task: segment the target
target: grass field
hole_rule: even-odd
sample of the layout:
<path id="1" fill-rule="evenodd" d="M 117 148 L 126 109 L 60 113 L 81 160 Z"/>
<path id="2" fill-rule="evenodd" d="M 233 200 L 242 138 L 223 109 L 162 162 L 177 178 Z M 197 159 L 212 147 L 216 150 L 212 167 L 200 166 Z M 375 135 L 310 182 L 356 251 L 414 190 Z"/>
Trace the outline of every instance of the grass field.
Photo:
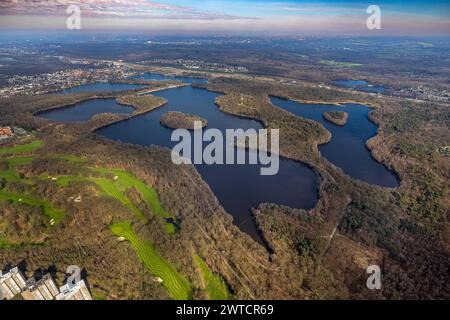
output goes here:
<path id="1" fill-rule="evenodd" d="M 4 249 L 19 248 L 25 246 L 25 244 L 15 244 L 11 243 L 7 240 L 3 238 L 0 235 L 0 249 Z"/>
<path id="2" fill-rule="evenodd" d="M 9 158 L 6 160 L 8 164 L 8 166 L 12 167 L 21 165 L 25 165 L 30 163 L 36 158 L 33 156 L 20 156 L 22 157 L 17 157 Z"/>
<path id="3" fill-rule="evenodd" d="M 0 237 L 0 249 L 16 249 L 25 248 L 29 246 L 33 246 L 42 245 L 43 243 L 44 242 L 30 243 L 26 242 L 20 243 L 12 243 L 6 239 L 1 236 Z"/>
<path id="4" fill-rule="evenodd" d="M 130 173 L 122 170 L 114 170 L 103 168 L 91 168 L 84 165 L 87 159 L 77 156 L 60 154 L 39 156 L 33 155 L 33 152 L 42 146 L 43 142 L 39 140 L 35 140 L 29 143 L 6 148 L 0 148 L 0 155 L 7 166 L 6 170 L 0 171 L 0 177 L 6 181 L 6 188 L 0 191 L 0 200 L 10 201 L 14 203 L 20 203 L 41 208 L 43 213 L 50 219 L 54 220 L 55 224 L 61 221 L 65 212 L 55 209 L 49 201 L 32 197 L 27 194 L 18 194 L 7 191 L 9 182 L 18 182 L 35 187 L 40 181 L 49 179 L 45 172 L 36 179 L 25 177 L 15 170 L 17 166 L 27 165 L 36 159 L 55 159 L 67 161 L 67 167 L 75 166 L 81 174 L 62 176 L 56 177 L 55 182 L 62 187 L 68 187 L 72 182 L 83 181 L 91 182 L 97 186 L 101 195 L 116 199 L 132 212 L 137 218 L 146 222 L 147 220 L 144 214 L 127 195 L 127 191 L 133 189 L 140 193 L 144 202 L 152 213 L 163 219 L 172 218 L 170 214 L 166 212 L 161 203 L 157 192 Z M 116 235 L 125 237 L 129 242 L 144 265 L 154 276 L 162 279 L 162 284 L 173 299 L 182 300 L 192 299 L 192 290 L 189 283 L 182 275 L 177 272 L 176 268 L 161 256 L 155 249 L 152 244 L 142 240 L 134 233 L 130 221 L 110 226 L 112 232 Z M 0 238 L 0 248 L 15 248 L 19 246 L 8 242 L 8 239 Z M 176 227 L 164 219 L 164 227 L 168 233 L 176 233 Z"/>
<path id="5" fill-rule="evenodd" d="M 19 177 L 18 173 L 13 170 L 9 170 L 11 169 L 7 170 L 0 171 L 0 178 L 2 178 L 6 180 L 8 182 L 15 182 L 20 181 L 20 177 Z"/>
<path id="6" fill-rule="evenodd" d="M 162 284 L 167 290 L 169 294 L 173 299 L 180 300 L 187 300 L 192 299 L 192 291 L 188 282 L 184 277 L 177 272 L 173 266 L 162 257 L 160 255 L 151 244 L 140 239 L 138 237 L 134 232 L 129 222 L 122 222 L 110 226 L 111 231 L 118 237 L 124 237 L 131 244 L 139 258 L 147 269 L 154 275 L 162 279 L 163 280 Z"/>
<path id="7" fill-rule="evenodd" d="M 28 153 L 32 152 L 39 148 L 43 146 L 43 141 L 41 140 L 35 140 L 31 142 L 30 143 L 18 145 L 11 147 L 0 148 L 0 155 L 9 154 L 15 154 L 13 155 Z"/>
<path id="8" fill-rule="evenodd" d="M 59 186 L 67 187 L 71 182 L 78 181 L 90 181 L 97 185 L 103 195 L 117 199 L 120 202 L 134 213 L 137 218 L 143 221 L 147 220 L 145 216 L 129 198 L 125 193 L 132 188 L 135 188 L 143 197 L 143 199 L 152 212 L 158 216 L 164 219 L 172 217 L 163 209 L 156 191 L 152 188 L 147 186 L 133 175 L 122 170 L 101 168 L 91 168 L 92 171 L 105 175 L 105 177 L 89 177 L 67 176 L 61 176 L 56 179 Z M 169 223 L 164 220 L 164 226 L 166 231 L 170 234 L 176 233 L 176 228 L 173 224 Z"/>
<path id="9" fill-rule="evenodd" d="M 51 158 L 65 160 L 71 163 L 82 163 L 87 162 L 87 159 L 83 157 L 78 156 L 69 154 L 56 154 L 58 155 L 53 155 L 49 157 Z"/>
<path id="10" fill-rule="evenodd" d="M 36 199 L 32 197 L 24 195 L 20 195 L 4 191 L 5 190 L 0 190 L 0 199 L 5 200 L 13 201 L 14 202 L 27 204 L 32 206 L 41 207 L 44 213 L 49 219 L 53 219 L 56 224 L 61 221 L 64 216 L 63 212 L 55 209 L 49 202 L 44 200 Z"/>
<path id="11" fill-rule="evenodd" d="M 104 178 L 88 178 L 88 180 L 94 182 L 102 191 L 103 195 L 112 197 L 116 199 L 132 211 L 136 216 L 138 218 L 145 221 L 146 219 L 142 212 L 138 209 L 128 197 L 121 192 L 117 186 L 114 181 Z"/>
<path id="12" fill-rule="evenodd" d="M 146 220 L 145 216 L 127 196 L 126 192 L 132 188 L 136 189 L 142 196 L 147 206 L 154 214 L 163 219 L 165 230 L 170 234 L 176 233 L 176 226 L 172 223 L 168 222 L 166 219 L 177 220 L 165 211 L 155 190 L 138 179 L 132 174 L 122 170 L 101 168 L 90 168 L 88 169 L 106 176 L 104 177 L 88 177 L 66 176 L 58 177 L 57 182 L 60 186 L 67 187 L 72 181 L 90 181 L 96 184 L 99 188 L 103 195 L 115 198 L 134 213 L 137 218 L 142 220 Z M 44 145 L 43 140 L 34 140 L 30 142 L 0 149 L 0 156 L 14 156 L 5 159 L 8 166 L 7 170 L 0 171 L 0 178 L 2 178 L 7 182 L 16 182 L 21 181 L 25 183 L 29 183 L 29 179 L 21 179 L 20 174 L 13 169 L 17 166 L 24 165 L 31 163 L 37 156 L 20 156 L 23 154 L 30 154 Z M 88 161 L 86 158 L 69 154 L 57 154 L 44 156 L 44 158 L 64 160 L 71 164 L 82 164 Z M 46 175 L 42 175 L 40 179 L 46 179 Z"/>
<path id="13" fill-rule="evenodd" d="M 320 60 L 320 63 L 326 65 L 335 67 L 352 68 L 358 67 L 362 66 L 362 64 L 346 62 L 340 62 L 332 60 Z"/>
<path id="14" fill-rule="evenodd" d="M 209 299 L 214 300 L 229 300 L 230 298 L 229 292 L 225 283 L 223 279 L 220 275 L 212 273 L 206 264 L 203 260 L 199 255 L 195 254 L 193 258 L 199 269 L 200 269 L 205 288 L 204 289 Z"/>
<path id="15" fill-rule="evenodd" d="M 171 218 L 175 220 L 176 219 L 166 212 L 161 204 L 159 197 L 155 190 L 153 188 L 149 187 L 140 180 L 133 175 L 127 172 L 122 170 L 112 169 L 96 168 L 95 171 L 105 174 L 107 174 L 118 177 L 113 183 L 119 188 L 117 189 L 123 192 L 134 187 L 142 196 L 147 205 L 154 214 L 164 219 L 164 223 L 166 231 L 170 234 L 176 233 L 176 228 L 172 223 L 168 223 L 165 219 Z"/>
<path id="16" fill-rule="evenodd" d="M 58 177 L 57 178 L 57 183 L 59 186 L 68 187 L 71 182 L 82 181 L 87 181 L 87 179 L 82 177 L 74 176 L 60 176 Z"/>
<path id="17" fill-rule="evenodd" d="M 14 170 L 15 166 L 25 165 L 30 163 L 34 160 L 34 156 L 26 156 L 24 157 L 17 157 L 9 158 L 5 159 L 6 162 L 8 166 L 8 168 L 9 169 L 0 171 L 0 178 L 4 179 L 8 182 L 16 182 L 21 180 L 19 173 Z M 24 180 L 24 182 L 29 182 L 26 180 Z"/>
<path id="18" fill-rule="evenodd" d="M 25 204 L 36 207 L 40 207 L 45 215 L 56 224 L 60 222 L 64 216 L 64 212 L 61 211 L 54 208 L 49 201 L 39 199 L 23 194 L 17 194 L 4 190 L 0 190 L 0 199 L 13 202 Z M 27 184 L 31 184 L 30 180 L 22 177 L 19 173 L 14 170 L 16 166 L 26 165 L 32 162 L 35 158 L 35 156 L 17 156 L 4 159 L 9 169 L 0 171 L 0 178 L 4 179 L 7 183 L 14 182 L 21 182 Z M 31 153 L 44 145 L 42 140 L 35 140 L 28 143 L 5 148 L 0 148 L 0 156 L 7 155 L 17 155 Z M 7 242 L 4 238 L 0 242 L 1 247 L 6 247 Z"/>

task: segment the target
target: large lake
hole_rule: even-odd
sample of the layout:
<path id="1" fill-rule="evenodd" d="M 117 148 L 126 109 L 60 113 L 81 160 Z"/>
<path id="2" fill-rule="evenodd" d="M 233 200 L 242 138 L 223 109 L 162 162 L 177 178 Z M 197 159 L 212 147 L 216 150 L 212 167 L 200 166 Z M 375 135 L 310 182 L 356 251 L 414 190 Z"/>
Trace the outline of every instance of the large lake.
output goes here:
<path id="1" fill-rule="evenodd" d="M 37 113 L 36 116 L 63 122 L 89 121 L 94 115 L 102 113 L 129 114 L 133 112 L 134 108 L 117 103 L 115 99 L 92 99 L 62 108 L 48 110 Z"/>
<path id="2" fill-rule="evenodd" d="M 303 164 L 289 159 L 280 158 L 279 173 L 273 176 L 260 176 L 261 165 L 207 165 L 203 164 L 195 165 L 197 170 L 208 184 L 226 211 L 233 216 L 235 224 L 254 239 L 264 245 L 250 210 L 262 203 L 274 203 L 295 208 L 309 209 L 315 206 L 318 198 L 317 177 L 313 170 Z M 208 120 L 208 128 L 215 128 L 223 132 L 227 129 L 239 128 L 244 129 L 260 129 L 264 127 L 257 121 L 234 116 L 221 112 L 215 104 L 215 100 L 218 94 L 202 89 L 196 89 L 189 86 L 160 91 L 153 94 L 168 99 L 168 104 L 153 111 L 97 130 L 98 134 L 114 140 L 147 146 L 156 145 L 171 148 L 177 143 L 171 141 L 171 135 L 173 130 L 161 125 L 159 120 L 163 114 L 169 111 L 178 111 L 198 115 Z M 83 102 L 64 108 L 40 112 L 38 116 L 64 122 L 89 120 L 94 114 L 105 112 L 131 112 L 130 107 L 121 106 L 113 99 L 97 99 Z M 247 159 L 252 151 L 245 151 Z"/>
<path id="3" fill-rule="evenodd" d="M 158 81 L 174 80 L 183 82 L 188 83 L 205 83 L 209 80 L 202 78 L 187 77 L 179 76 L 166 76 L 161 74 L 148 72 L 144 72 L 146 73 L 139 74 L 131 77 L 131 79 L 148 80 L 160 80 Z"/>
<path id="4" fill-rule="evenodd" d="M 145 85 L 135 84 L 120 83 L 108 82 L 96 82 L 94 83 L 81 85 L 62 90 L 56 93 L 63 94 L 79 93 L 92 92 L 112 92 L 125 91 L 143 88 L 147 87 Z M 161 74 L 155 73 L 146 72 L 130 77 L 130 79 L 145 80 L 156 80 L 161 81 L 174 80 L 183 82 L 188 83 L 205 83 L 209 80 L 202 78 L 187 77 L 177 76 L 166 76 Z"/>
<path id="5" fill-rule="evenodd" d="M 347 174 L 353 178 L 384 187 L 397 187 L 399 184 L 397 175 L 375 160 L 366 146 L 366 141 L 375 136 L 377 132 L 377 126 L 367 118 L 371 109 L 367 106 L 355 104 L 347 104 L 343 106 L 318 104 L 304 104 L 289 100 L 285 100 L 277 98 L 271 98 L 272 103 L 296 115 L 322 123 L 332 134 L 332 138 L 330 142 L 319 147 L 321 154 L 331 162 L 342 169 Z M 335 125 L 323 119 L 323 113 L 328 111 L 344 111 L 349 114 L 348 123 L 344 126 Z"/>
<path id="6" fill-rule="evenodd" d="M 264 243 L 259 234 L 251 210 L 261 203 L 274 203 L 295 208 L 309 209 L 316 205 L 318 196 L 317 184 L 318 178 L 312 169 L 298 162 L 281 157 L 279 174 L 272 176 L 260 176 L 260 165 L 214 165 L 196 164 L 195 167 L 202 177 L 209 185 L 221 204 L 233 217 L 236 225 L 258 242 Z M 365 145 L 366 141 L 376 134 L 377 127 L 368 120 L 369 107 L 349 103 L 345 106 L 301 104 L 293 101 L 271 98 L 272 103 L 297 115 L 317 121 L 323 124 L 333 135 L 331 142 L 320 147 L 321 154 L 353 178 L 386 187 L 398 187 L 397 176 L 372 158 L 370 152 Z M 171 148 L 177 143 L 171 141 L 172 130 L 159 124 L 161 116 L 168 111 L 178 111 L 197 115 L 208 120 L 208 128 L 216 128 L 223 132 L 227 129 L 239 128 L 246 129 L 251 128 L 260 129 L 263 125 L 258 121 L 237 117 L 221 112 L 215 104 L 215 100 L 218 94 L 202 89 L 197 89 L 189 86 L 160 91 L 153 94 L 169 100 L 167 104 L 148 113 L 97 130 L 98 134 L 113 140 L 147 146 L 156 145 Z M 38 116 L 60 121 L 84 121 L 90 119 L 94 114 L 106 112 L 130 113 L 132 109 L 118 104 L 114 99 L 98 99 L 83 102 L 66 108 L 39 113 Z M 323 111 L 342 110 L 349 112 L 348 124 L 342 128 L 323 120 Z M 248 158 L 251 151 L 245 151 Z M 164 76 L 159 80 L 167 80 Z M 91 86 L 86 90 L 92 90 Z"/>
<path id="7" fill-rule="evenodd" d="M 261 203 L 274 203 L 296 208 L 303 208 L 308 209 L 315 206 L 318 196 L 317 185 L 318 181 L 315 173 L 308 167 L 300 163 L 282 158 L 280 162 L 279 174 L 272 176 L 260 176 L 260 165 L 195 165 L 197 170 L 208 184 L 222 205 L 234 218 L 234 222 L 242 230 L 252 236 L 255 240 L 262 242 L 251 214 L 251 208 L 257 207 Z M 190 87 L 182 87 L 161 91 L 154 94 L 169 100 L 168 104 L 149 113 L 97 130 L 98 134 L 114 140 L 148 146 L 153 144 L 170 148 L 177 143 L 171 141 L 172 130 L 161 125 L 159 120 L 163 114 L 169 111 L 179 111 L 200 116 L 208 121 L 208 128 L 216 128 L 223 132 L 227 129 L 240 128 L 245 129 L 252 128 L 259 129 L 263 126 L 257 121 L 237 117 L 221 112 L 215 104 L 215 98 L 219 95 L 203 89 L 197 89 Z"/>

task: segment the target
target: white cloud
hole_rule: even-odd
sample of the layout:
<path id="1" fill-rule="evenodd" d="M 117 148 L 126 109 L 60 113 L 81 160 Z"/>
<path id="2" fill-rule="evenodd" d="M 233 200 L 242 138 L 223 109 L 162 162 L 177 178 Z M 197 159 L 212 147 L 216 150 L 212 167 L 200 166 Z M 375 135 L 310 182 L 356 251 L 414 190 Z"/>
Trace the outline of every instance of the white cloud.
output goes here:
<path id="1" fill-rule="evenodd" d="M 238 18 L 233 16 L 200 11 L 190 7 L 164 4 L 156 1 L 138 0 L 86 0 L 82 1 L 66 0 L 47 0 L 43 1 L 27 0 L 8 0 L 0 2 L 0 15 L 42 15 L 51 16 L 66 15 L 66 10 L 69 5 L 78 5 L 83 15 L 94 17 L 104 17 L 113 16 L 145 18 L 161 18 L 176 19 L 180 18 L 189 19 L 203 19 L 207 20 L 220 19 L 231 19 Z"/>

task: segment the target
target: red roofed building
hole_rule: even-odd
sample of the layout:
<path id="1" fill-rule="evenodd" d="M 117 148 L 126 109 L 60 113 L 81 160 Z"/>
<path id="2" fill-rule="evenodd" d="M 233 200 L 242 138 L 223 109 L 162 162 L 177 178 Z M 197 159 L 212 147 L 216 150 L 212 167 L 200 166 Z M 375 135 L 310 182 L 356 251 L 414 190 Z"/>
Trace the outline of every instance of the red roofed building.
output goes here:
<path id="1" fill-rule="evenodd" d="M 0 127 L 0 141 L 5 141 L 14 135 L 10 127 Z"/>
<path id="2" fill-rule="evenodd" d="M 13 136 L 13 133 L 10 127 L 0 127 L 0 137 L 9 137 Z"/>

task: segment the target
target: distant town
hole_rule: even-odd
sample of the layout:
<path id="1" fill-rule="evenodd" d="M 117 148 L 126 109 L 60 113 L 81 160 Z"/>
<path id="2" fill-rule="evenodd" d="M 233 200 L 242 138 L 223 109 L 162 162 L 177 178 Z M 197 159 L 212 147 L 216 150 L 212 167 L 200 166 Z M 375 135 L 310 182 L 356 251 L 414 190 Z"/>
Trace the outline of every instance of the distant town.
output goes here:
<path id="1" fill-rule="evenodd" d="M 192 70 L 205 71 L 211 72 L 230 73 L 247 73 L 249 72 L 248 68 L 240 66 L 230 65 L 222 63 L 211 62 L 207 62 L 200 60 L 174 59 L 155 59 L 151 60 L 140 61 L 140 64 L 156 65 L 167 66 L 174 66 Z"/>
<path id="2" fill-rule="evenodd" d="M 450 79 L 450 40 L 410 38 L 354 37 L 252 37 L 185 37 L 175 36 L 70 34 L 0 39 L 0 255 L 0 300 L 248 300 L 297 300 L 450 299 L 449 262 L 448 183 Z M 193 130 L 196 122 L 219 133 L 218 140 L 234 142 L 238 164 L 230 164 L 220 151 L 232 155 L 195 130 L 184 139 L 201 136 L 202 158 L 178 166 L 172 130 Z M 260 174 L 276 157 L 260 157 L 277 144 L 279 173 L 268 178 Z M 255 131 L 260 130 L 258 150 L 245 150 Z M 209 151 L 215 162 L 198 164 Z M 227 136 L 242 130 L 246 139 Z M 63 268 L 72 263 L 82 265 L 82 269 Z"/>
<path id="3" fill-rule="evenodd" d="M 81 59 L 67 59 L 59 56 L 60 60 L 75 67 L 51 73 L 47 73 L 32 75 L 13 75 L 7 79 L 8 86 L 0 88 L 0 97 L 8 98 L 14 96 L 38 95 L 68 88 L 79 85 L 101 81 L 106 81 L 113 78 L 125 78 L 134 74 L 132 70 L 119 62 L 101 61 L 96 61 Z"/>
<path id="4" fill-rule="evenodd" d="M 405 88 L 400 90 L 398 94 L 400 96 L 408 97 L 413 98 L 420 100 L 431 101 L 443 103 L 450 103 L 450 90 L 441 90 L 436 88 L 432 88 L 419 85 L 418 87 L 412 88 Z"/>
<path id="5" fill-rule="evenodd" d="M 65 56 L 52 56 L 69 67 L 66 69 L 54 72 L 29 75 L 11 75 L 6 78 L 7 85 L 0 88 L 0 98 L 7 98 L 17 96 L 37 95 L 54 92 L 72 87 L 90 83 L 108 81 L 116 79 L 124 80 L 140 71 L 135 68 L 136 66 L 149 67 L 172 67 L 193 72 L 206 72 L 228 74 L 249 74 L 250 70 L 247 67 L 194 59 L 153 59 L 140 61 L 132 65 L 125 63 L 121 60 L 114 61 L 63 57 Z M 450 103 L 450 91 L 448 90 L 419 85 L 395 90 L 389 90 L 389 94 L 406 98 L 443 103 Z M 35 51 L 24 49 L 9 49 L 0 49 L 0 60 L 14 53 L 32 55 Z M 282 83 L 296 84 L 298 80 L 292 79 L 281 79 Z M 318 88 L 331 88 L 327 84 L 321 83 Z"/>

